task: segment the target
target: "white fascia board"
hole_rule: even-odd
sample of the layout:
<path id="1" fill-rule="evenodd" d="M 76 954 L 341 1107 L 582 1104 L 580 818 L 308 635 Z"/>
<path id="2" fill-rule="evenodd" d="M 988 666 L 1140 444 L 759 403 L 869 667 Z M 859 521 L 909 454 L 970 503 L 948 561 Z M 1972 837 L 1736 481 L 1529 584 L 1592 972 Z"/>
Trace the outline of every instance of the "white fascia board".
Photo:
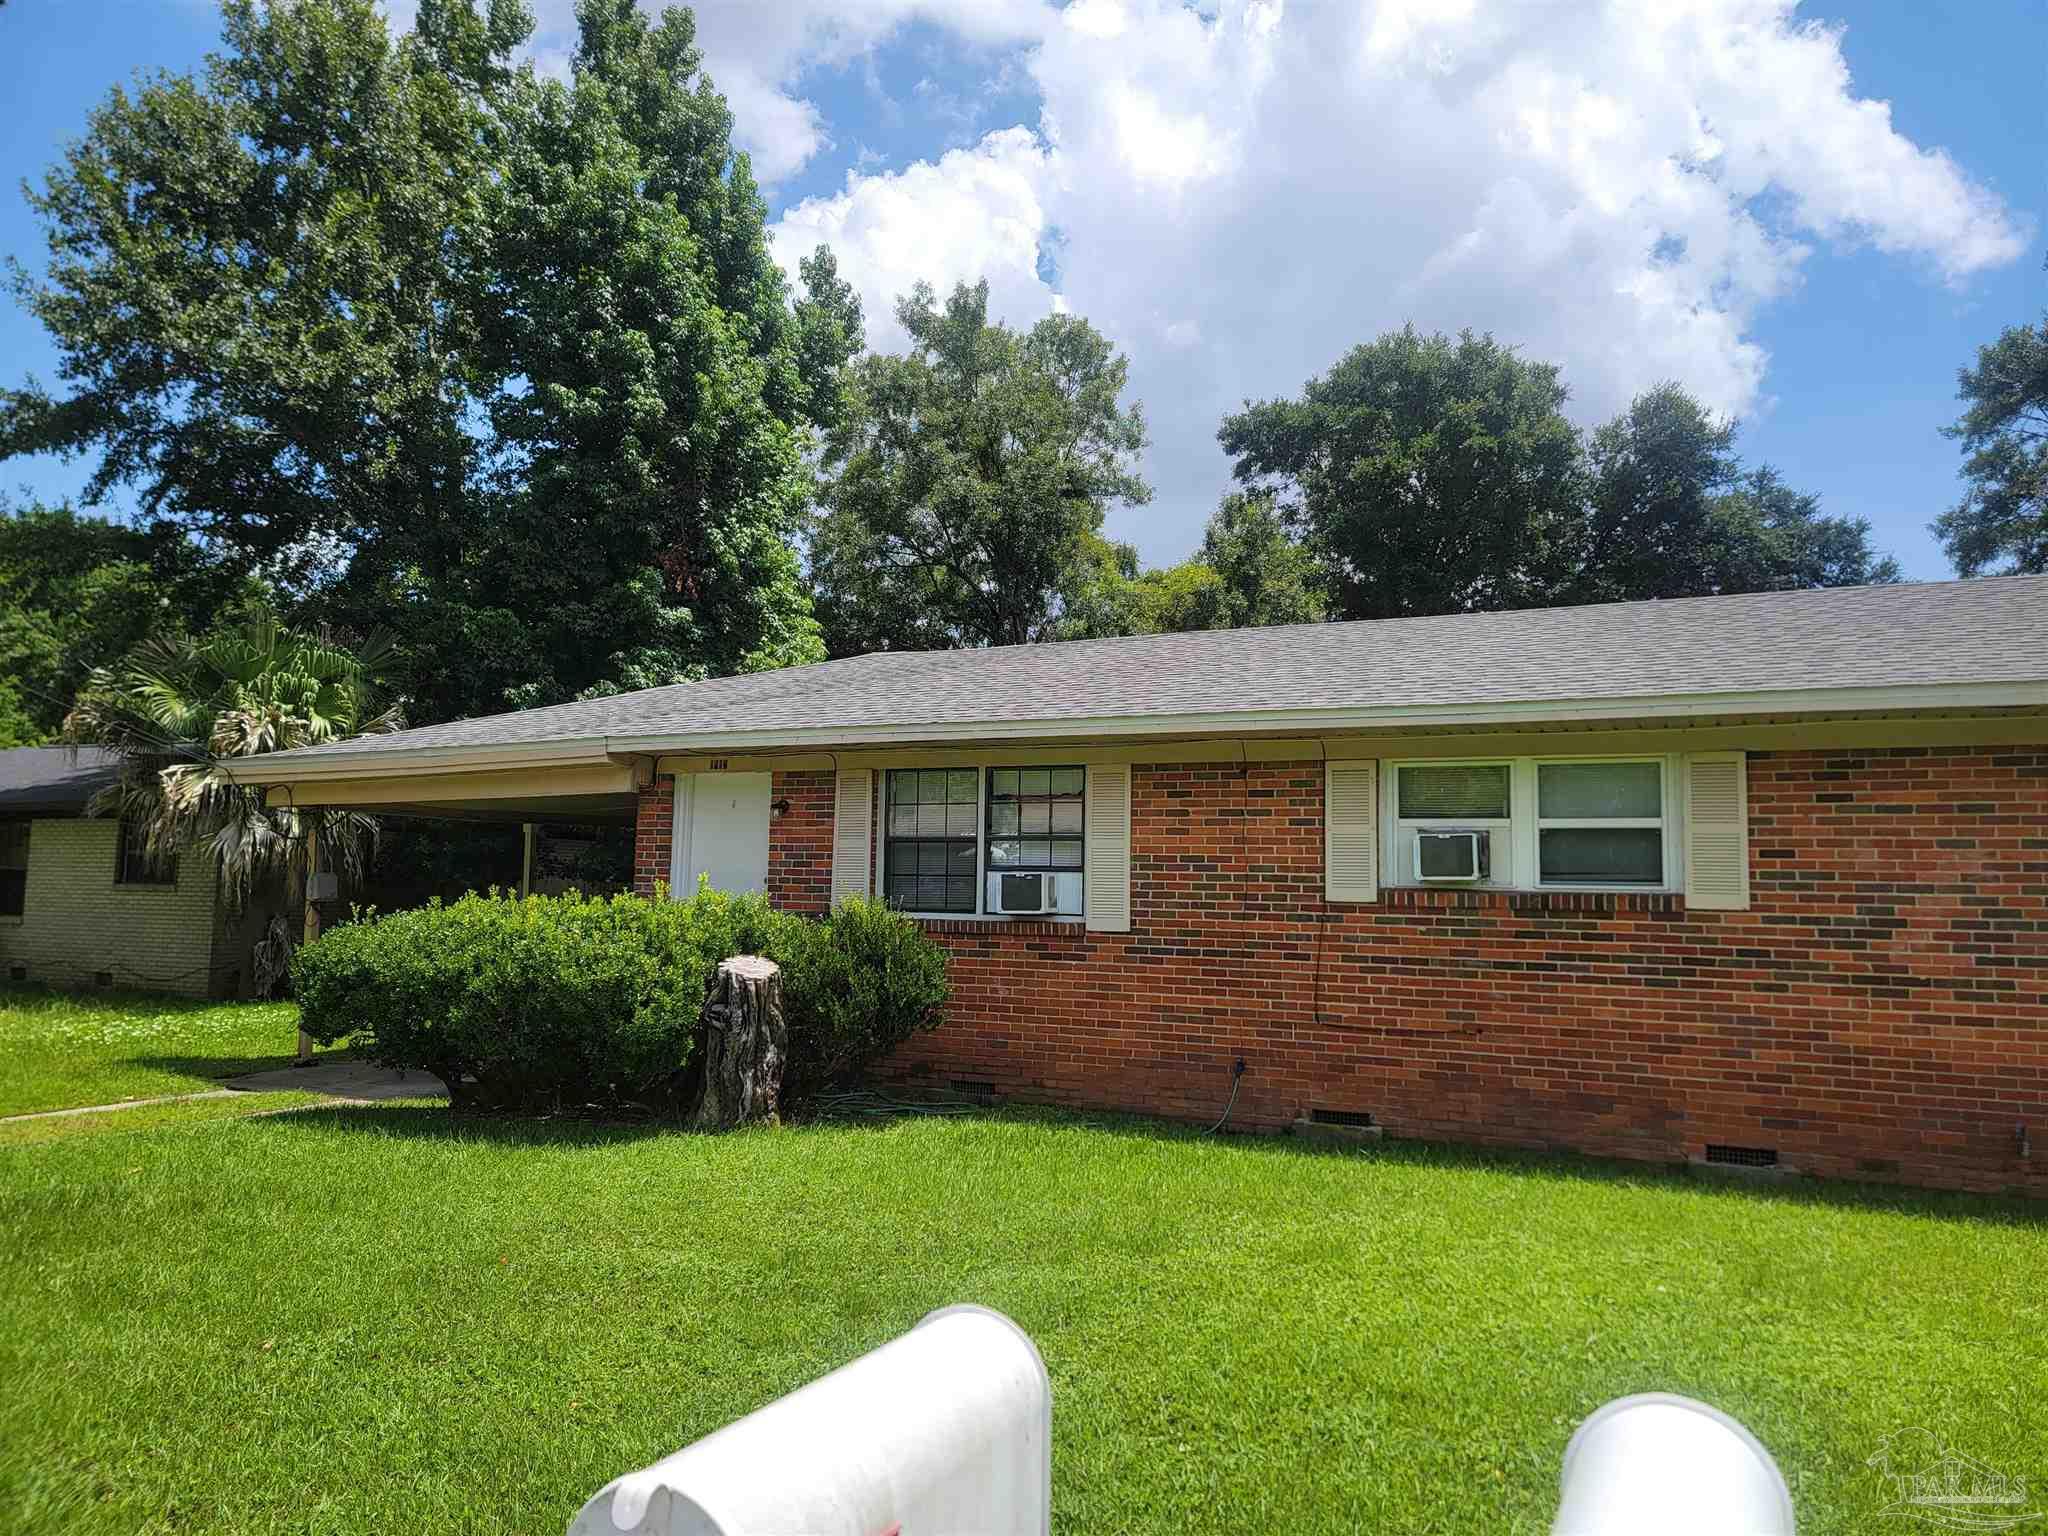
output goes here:
<path id="1" fill-rule="evenodd" d="M 566 741 L 481 746 L 471 745 L 408 748 L 394 745 L 360 752 L 324 751 L 301 758 L 293 754 L 264 755 L 223 764 L 234 782 L 242 784 L 312 783 L 338 779 L 395 777 L 466 771 L 488 771 L 602 765 L 614 760 L 603 736 Z"/>

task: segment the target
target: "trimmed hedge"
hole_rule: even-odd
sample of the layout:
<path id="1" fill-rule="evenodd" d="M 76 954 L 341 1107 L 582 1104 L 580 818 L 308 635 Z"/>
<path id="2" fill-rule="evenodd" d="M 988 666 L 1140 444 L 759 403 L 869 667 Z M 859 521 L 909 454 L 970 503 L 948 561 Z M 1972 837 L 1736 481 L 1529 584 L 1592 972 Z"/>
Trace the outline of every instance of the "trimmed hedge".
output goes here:
<path id="1" fill-rule="evenodd" d="M 848 901 L 823 920 L 773 912 L 760 897 L 736 897 L 706 889 L 686 902 L 626 895 L 599 900 L 478 894 L 386 916 L 362 915 L 298 951 L 291 975 L 305 1030 L 324 1045 L 349 1040 L 386 1066 L 427 1071 L 447 1084 L 456 1104 L 521 1110 L 632 1105 L 667 1114 L 683 1107 L 702 1004 L 720 960 L 741 953 L 764 954 L 782 966 L 784 1006 L 791 1039 L 782 1100 L 789 1105 L 847 1077 L 920 1029 L 934 1028 L 947 993 L 944 954 L 907 919 L 874 902 Z"/>

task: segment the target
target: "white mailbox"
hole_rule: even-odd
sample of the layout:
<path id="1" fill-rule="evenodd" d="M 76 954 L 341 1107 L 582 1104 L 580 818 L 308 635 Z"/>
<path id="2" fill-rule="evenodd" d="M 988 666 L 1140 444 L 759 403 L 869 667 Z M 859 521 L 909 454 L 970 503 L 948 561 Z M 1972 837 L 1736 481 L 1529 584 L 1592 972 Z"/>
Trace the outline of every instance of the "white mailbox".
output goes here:
<path id="1" fill-rule="evenodd" d="M 1557 1536 L 1794 1536 L 1794 1511 L 1786 1482 L 1769 1452 L 1741 1423 L 1707 1404 L 1673 1394 L 1655 1393 L 1621 1398 L 1600 1407 L 1579 1426 L 1566 1447 L 1561 1474 L 1561 1506 L 1551 1531 Z"/>
<path id="2" fill-rule="evenodd" d="M 988 1308 L 961 1304 L 931 1313 L 905 1335 L 640 1471 L 618 1478 L 590 1500 L 569 1527 L 569 1536 L 727 1536 L 876 1536 L 900 1522 L 906 1536 L 1047 1536 L 1050 1530 L 1051 1430 L 1049 1376 L 1033 1342 L 1012 1320 Z"/>

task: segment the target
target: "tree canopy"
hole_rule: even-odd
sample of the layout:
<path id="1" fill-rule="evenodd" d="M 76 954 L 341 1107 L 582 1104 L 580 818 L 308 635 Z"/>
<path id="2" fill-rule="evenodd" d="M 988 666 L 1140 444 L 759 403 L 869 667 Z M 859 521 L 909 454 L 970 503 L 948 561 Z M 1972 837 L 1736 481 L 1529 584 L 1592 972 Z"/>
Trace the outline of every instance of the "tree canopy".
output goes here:
<path id="1" fill-rule="evenodd" d="M 1958 371 L 1958 396 L 1967 409 L 1947 433 L 1962 445 L 1967 491 L 1960 502 L 1931 525 L 1957 569 L 1966 576 L 1992 572 L 2048 572 L 2048 315 L 2038 326 L 2013 326 L 1980 350 L 1975 366 Z"/>
<path id="2" fill-rule="evenodd" d="M 1674 383 L 1646 390 L 1618 417 L 1584 437 L 1564 414 L 1568 396 L 1557 368 L 1528 360 L 1485 336 L 1421 336 L 1410 327 L 1355 349 L 1295 399 L 1253 404 L 1225 419 L 1219 436 L 1242 482 L 1273 497 L 1317 565 L 1335 617 L 1371 618 L 1890 581 L 1898 578 L 1897 563 L 1871 550 L 1867 521 L 1823 515 L 1817 497 L 1792 490 L 1767 466 L 1745 467 L 1734 452 L 1734 429 Z"/>
<path id="3" fill-rule="evenodd" d="M 1320 570 L 1288 531 L 1269 496 L 1231 493 L 1208 522 L 1201 548 L 1192 558 L 1167 567 L 1141 571 L 1134 547 L 1097 538 L 1092 542 L 1090 558 L 1067 595 L 1059 630 L 1064 639 L 1314 622 L 1325 616 Z"/>
<path id="4" fill-rule="evenodd" d="M 31 199 L 50 235 L 47 273 L 15 272 L 16 291 L 57 342 L 61 388 L 29 382 L 0 395 L 0 455 L 48 450 L 95 460 L 91 496 L 130 486 L 144 510 L 240 568 L 265 572 L 292 614 L 354 636 L 386 627 L 399 637 L 393 679 L 424 720 L 822 656 L 794 546 L 810 486 L 806 442 L 842 409 L 844 365 L 860 344 L 858 308 L 825 255 L 806 263 L 798 297 L 768 255 L 764 205 L 680 7 L 650 21 L 628 0 L 579 0 L 577 45 L 566 82 L 512 62 L 532 23 L 520 0 L 422 0 L 413 31 L 394 39 L 373 0 L 226 1 L 223 46 L 199 72 L 113 92 Z"/>
<path id="5" fill-rule="evenodd" d="M 1487 336 L 1423 336 L 1410 327 L 1355 348 L 1295 399 L 1258 402 L 1224 419 L 1218 437 L 1246 485 L 1275 494 L 1324 570 L 1337 615 L 1358 618 L 1529 606 L 1556 591 L 1568 566 L 1569 543 L 1583 504 L 1584 466 L 1578 435 L 1563 413 L 1567 393 L 1555 366 L 1529 361 Z"/>
<path id="6" fill-rule="evenodd" d="M 833 653 L 1027 642 L 1054 637 L 1065 597 L 1093 568 L 1106 509 L 1112 502 L 1144 503 L 1151 492 L 1134 467 L 1146 439 L 1141 407 L 1122 402 L 1128 365 L 1105 338 L 1078 315 L 1051 314 L 1023 333 L 989 321 L 987 282 L 956 287 L 943 306 L 923 283 L 898 302 L 896 317 L 911 341 L 907 356 L 869 355 L 853 371 L 842 421 L 830 440 L 828 462 L 835 472 L 824 486 L 811 552 L 820 613 Z"/>

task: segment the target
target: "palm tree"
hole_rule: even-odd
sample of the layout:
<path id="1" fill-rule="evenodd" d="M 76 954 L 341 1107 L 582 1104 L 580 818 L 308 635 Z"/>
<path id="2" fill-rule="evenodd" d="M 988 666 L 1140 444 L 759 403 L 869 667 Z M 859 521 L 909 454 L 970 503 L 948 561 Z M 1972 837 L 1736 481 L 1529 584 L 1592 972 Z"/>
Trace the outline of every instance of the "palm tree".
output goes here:
<path id="1" fill-rule="evenodd" d="M 198 638 L 172 633 L 147 640 L 116 666 L 94 669 L 63 725 L 66 742 L 109 747 L 123 759 L 118 778 L 88 806 L 93 815 L 117 814 L 143 828 L 149 858 L 168 858 L 177 851 L 203 845 L 218 865 L 224 894 L 234 910 L 242 910 L 256 885 L 280 875 L 302 882 L 317 841 L 320 867 L 359 878 L 376 843 L 377 822 L 359 811 L 267 807 L 261 790 L 230 777 L 230 765 L 247 757 L 403 728 L 401 713 L 378 698 L 374 677 L 391 647 L 375 640 L 352 653 L 326 640 L 289 631 L 274 616 L 262 615 Z"/>

